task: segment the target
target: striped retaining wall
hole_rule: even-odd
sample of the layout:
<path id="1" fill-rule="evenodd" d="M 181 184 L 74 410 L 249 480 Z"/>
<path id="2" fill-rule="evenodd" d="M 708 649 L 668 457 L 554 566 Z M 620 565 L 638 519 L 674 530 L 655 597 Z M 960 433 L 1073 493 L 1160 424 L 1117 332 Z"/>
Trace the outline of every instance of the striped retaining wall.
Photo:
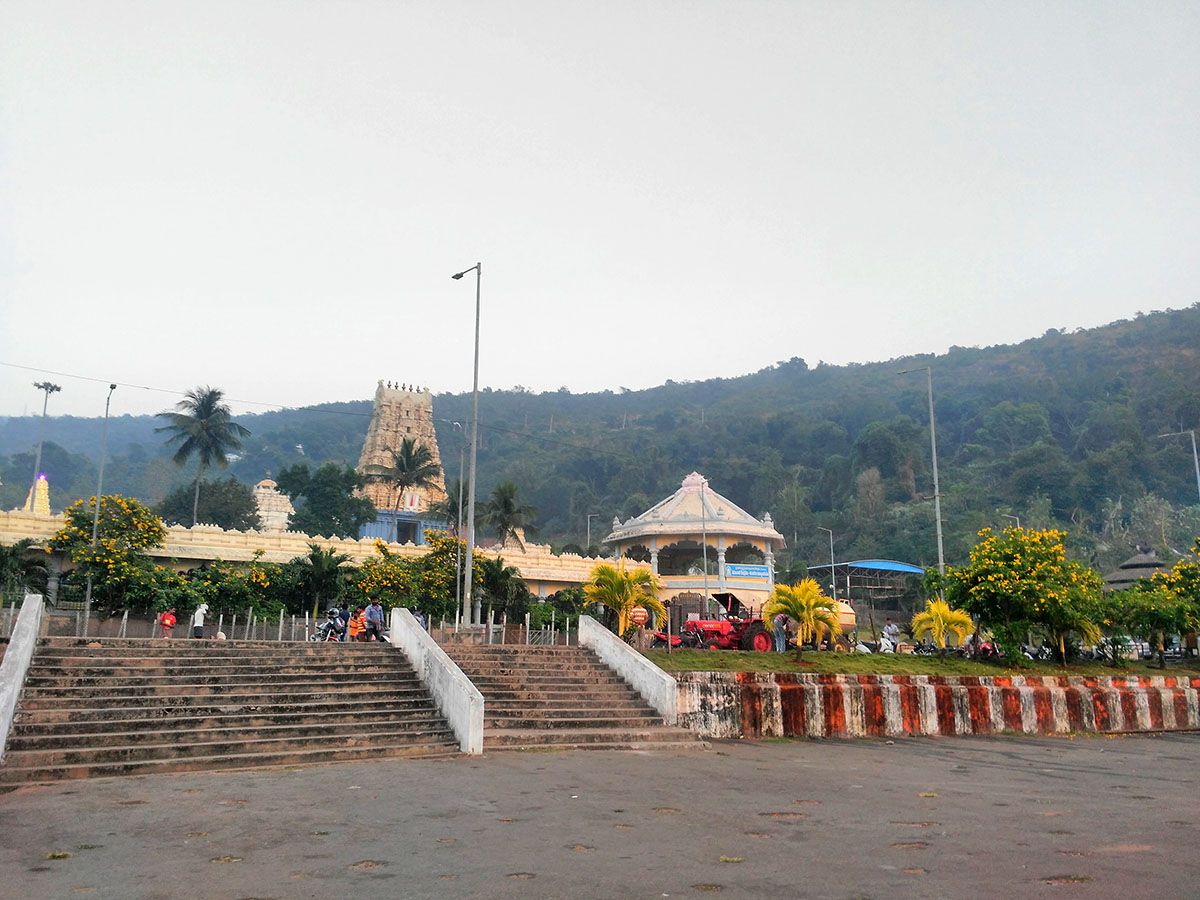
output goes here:
<path id="1" fill-rule="evenodd" d="M 988 734 L 1006 732 L 1033 734 L 1175 730 L 1200 728 L 1200 675 L 1128 676 L 933 676 L 691 672 L 677 673 L 679 724 L 713 738 L 790 736 L 845 737 Z"/>

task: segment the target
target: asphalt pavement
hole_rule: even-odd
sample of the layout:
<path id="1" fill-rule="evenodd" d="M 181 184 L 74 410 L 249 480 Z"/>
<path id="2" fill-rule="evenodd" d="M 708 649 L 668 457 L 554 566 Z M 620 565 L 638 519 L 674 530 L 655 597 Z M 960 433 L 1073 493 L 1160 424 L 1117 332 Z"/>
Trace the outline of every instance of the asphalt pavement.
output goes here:
<path id="1" fill-rule="evenodd" d="M 119 898 L 494 897 L 911 897 L 1200 897 L 1197 771 L 1200 763 L 1200 734 L 1116 737 L 900 739 L 896 741 L 821 741 L 715 742 L 709 752 L 544 752 L 426 761 L 386 761 L 286 770 L 103 779 L 27 787 L 0 796 L 0 896 L 19 898 L 94 896 Z"/>

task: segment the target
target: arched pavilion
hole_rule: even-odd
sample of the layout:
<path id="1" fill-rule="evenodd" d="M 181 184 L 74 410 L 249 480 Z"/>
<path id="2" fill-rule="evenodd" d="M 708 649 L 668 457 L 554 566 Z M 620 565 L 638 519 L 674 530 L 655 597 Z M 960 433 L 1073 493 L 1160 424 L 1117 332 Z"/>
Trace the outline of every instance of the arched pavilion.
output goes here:
<path id="1" fill-rule="evenodd" d="M 735 599 L 747 608 L 758 611 L 774 588 L 774 552 L 786 546 L 783 536 L 775 529 L 769 512 L 759 520 L 710 488 L 706 479 L 695 471 L 686 477 L 677 491 L 639 515 L 624 522 L 614 518 L 612 531 L 604 540 L 616 557 L 648 562 L 663 584 L 662 599 L 678 609 L 680 600 L 693 599 L 700 602 L 707 595 L 721 600 L 728 609 L 730 599 Z"/>

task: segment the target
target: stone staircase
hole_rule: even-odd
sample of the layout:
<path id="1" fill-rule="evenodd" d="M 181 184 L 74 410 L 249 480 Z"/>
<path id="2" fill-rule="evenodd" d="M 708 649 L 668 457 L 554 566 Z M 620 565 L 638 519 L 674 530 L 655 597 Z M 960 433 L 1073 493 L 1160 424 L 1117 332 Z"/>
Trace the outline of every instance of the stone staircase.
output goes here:
<path id="1" fill-rule="evenodd" d="M 457 754 L 457 741 L 404 656 L 388 645 L 235 641 L 47 638 L 36 649 L 18 706 L 0 779 L 4 783 L 88 777 L 283 765 L 392 757 L 425 757 Z"/>
<path id="2" fill-rule="evenodd" d="M 590 650 L 573 647 L 449 643 L 443 647 L 484 696 L 484 751 L 539 748 L 614 749 L 704 748 L 704 741 L 686 730 L 664 725 L 662 719 L 645 701 Z"/>

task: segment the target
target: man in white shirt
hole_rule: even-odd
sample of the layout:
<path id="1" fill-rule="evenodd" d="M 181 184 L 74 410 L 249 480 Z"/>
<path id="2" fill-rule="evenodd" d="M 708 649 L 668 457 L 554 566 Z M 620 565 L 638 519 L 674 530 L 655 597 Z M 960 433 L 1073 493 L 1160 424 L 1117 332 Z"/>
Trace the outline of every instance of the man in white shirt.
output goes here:
<path id="1" fill-rule="evenodd" d="M 204 634 L 204 622 L 208 607 L 206 603 L 201 603 L 195 611 L 192 618 L 193 634 L 193 638 L 203 638 Z"/>

